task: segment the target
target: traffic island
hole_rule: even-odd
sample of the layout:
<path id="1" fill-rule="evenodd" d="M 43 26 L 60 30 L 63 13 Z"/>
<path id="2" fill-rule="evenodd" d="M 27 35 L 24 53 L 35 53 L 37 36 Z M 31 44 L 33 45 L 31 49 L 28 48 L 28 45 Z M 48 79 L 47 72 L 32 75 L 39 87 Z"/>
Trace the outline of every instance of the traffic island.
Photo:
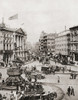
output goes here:
<path id="1" fill-rule="evenodd" d="M 2 86 L 1 84 L 2 88 L 2 89 L 7 90 L 16 90 L 17 89 L 18 91 L 18 87 L 22 85 L 24 82 L 25 84 L 25 79 L 22 78 L 21 73 L 22 75 L 22 70 L 20 68 L 16 67 L 12 67 L 8 69 L 7 70 L 8 78 L 6 80 L 2 80 Z"/>

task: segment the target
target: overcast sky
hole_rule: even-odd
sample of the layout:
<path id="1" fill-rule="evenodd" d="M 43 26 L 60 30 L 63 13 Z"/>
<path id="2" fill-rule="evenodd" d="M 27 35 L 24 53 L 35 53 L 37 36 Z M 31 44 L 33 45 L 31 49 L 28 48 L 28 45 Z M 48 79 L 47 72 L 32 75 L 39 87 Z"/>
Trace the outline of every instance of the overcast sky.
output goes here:
<path id="1" fill-rule="evenodd" d="M 27 40 L 31 42 L 32 43 L 34 43 L 38 41 L 40 35 L 43 30 L 48 33 L 50 33 L 59 32 L 64 30 L 65 26 L 67 26 L 67 30 L 70 26 L 71 27 L 75 25 L 78 25 L 78 0 L 0 0 L 0 22 L 2 21 L 2 17 L 4 17 L 4 22 L 9 26 L 15 28 L 20 27 L 24 28 L 24 29 L 27 33 Z M 8 20 L 9 17 L 15 14 L 18 13 L 18 20 L 11 20 L 13 21 Z M 22 25 L 20 24 L 24 23 L 24 25 Z"/>

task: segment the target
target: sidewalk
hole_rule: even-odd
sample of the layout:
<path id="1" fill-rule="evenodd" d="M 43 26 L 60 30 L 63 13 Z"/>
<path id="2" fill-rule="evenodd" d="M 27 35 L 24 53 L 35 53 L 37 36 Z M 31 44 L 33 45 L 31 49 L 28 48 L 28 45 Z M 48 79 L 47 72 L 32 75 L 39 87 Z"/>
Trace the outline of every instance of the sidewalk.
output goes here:
<path id="1" fill-rule="evenodd" d="M 60 63 L 56 62 L 55 64 L 55 62 L 51 60 L 50 62 L 51 64 L 56 65 L 60 67 L 67 67 L 67 70 L 71 69 L 73 71 L 78 71 L 78 67 L 74 65 L 64 65 Z"/>
<path id="2" fill-rule="evenodd" d="M 62 100 L 78 100 L 78 96 L 77 95 L 75 96 L 69 96 L 66 94 Z"/>
<path id="3" fill-rule="evenodd" d="M 47 88 L 45 88 L 45 91 L 49 92 L 48 91 L 56 92 L 57 94 L 57 98 L 53 99 L 56 100 L 62 100 L 64 97 L 64 93 L 62 89 L 61 88 L 50 83 L 45 83 L 43 82 L 42 84 L 47 86 Z M 49 85 L 51 88 L 48 88 Z"/>
<path id="4" fill-rule="evenodd" d="M 63 74 L 63 75 L 66 74 L 71 74 L 71 72 L 67 71 L 66 71 L 63 73 L 63 71 L 59 71 L 58 73 L 56 70 L 55 74 Z"/>

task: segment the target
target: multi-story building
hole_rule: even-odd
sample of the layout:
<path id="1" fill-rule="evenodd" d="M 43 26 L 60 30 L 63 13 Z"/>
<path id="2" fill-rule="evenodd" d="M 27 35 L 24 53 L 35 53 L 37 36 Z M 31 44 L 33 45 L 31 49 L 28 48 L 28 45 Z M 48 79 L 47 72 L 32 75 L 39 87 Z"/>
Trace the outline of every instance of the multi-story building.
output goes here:
<path id="1" fill-rule="evenodd" d="M 0 60 L 2 60 L 6 63 L 7 63 L 14 59 L 15 57 L 16 56 L 17 56 L 23 59 L 24 61 L 25 55 L 25 46 L 26 34 L 25 33 L 21 28 L 17 29 L 13 29 L 6 27 L 4 23 L 3 22 L 0 26 Z"/>
<path id="2" fill-rule="evenodd" d="M 54 53 L 55 51 L 55 37 L 58 35 L 55 33 L 51 34 L 53 33 L 48 34 L 44 32 L 43 31 L 40 37 L 40 41 L 39 39 L 40 43 L 40 52 L 45 53 L 43 54 Z"/>
<path id="3" fill-rule="evenodd" d="M 49 34 L 47 34 L 47 47 L 48 53 L 54 53 L 55 51 L 55 39 L 57 35 L 56 33 L 52 33 L 54 34 L 51 33 Z"/>
<path id="4" fill-rule="evenodd" d="M 70 31 L 69 30 L 65 30 L 65 31 L 58 33 L 58 35 L 55 40 L 55 54 L 59 55 L 60 53 L 62 56 L 63 57 L 67 57 L 68 58 L 70 51 L 69 40 L 70 42 Z"/>
<path id="5" fill-rule="evenodd" d="M 40 53 L 45 55 L 47 52 L 47 34 L 43 31 L 41 34 L 39 41 L 40 43 Z"/>
<path id="6" fill-rule="evenodd" d="M 72 61 L 78 61 L 78 26 L 73 26 L 75 27 L 71 27 L 70 30 L 70 57 Z"/>

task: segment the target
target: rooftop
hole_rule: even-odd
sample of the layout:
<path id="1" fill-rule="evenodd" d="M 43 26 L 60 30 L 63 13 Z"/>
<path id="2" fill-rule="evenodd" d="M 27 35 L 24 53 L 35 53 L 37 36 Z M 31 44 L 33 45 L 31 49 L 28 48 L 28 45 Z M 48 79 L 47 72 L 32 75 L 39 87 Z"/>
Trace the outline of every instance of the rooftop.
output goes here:
<path id="1" fill-rule="evenodd" d="M 78 26 L 75 26 L 73 27 L 68 28 L 71 30 L 78 29 Z"/>
<path id="2" fill-rule="evenodd" d="M 64 36 L 70 33 L 70 30 L 66 30 L 64 31 L 63 31 L 57 34 L 59 35 L 56 37 Z"/>
<path id="3" fill-rule="evenodd" d="M 11 32 L 15 32 L 23 35 L 27 35 L 25 31 L 24 33 L 24 30 L 21 28 L 16 29 L 18 28 L 11 28 L 6 25 L 3 23 L 1 24 L 0 25 L 0 30 L 3 30 Z"/>

